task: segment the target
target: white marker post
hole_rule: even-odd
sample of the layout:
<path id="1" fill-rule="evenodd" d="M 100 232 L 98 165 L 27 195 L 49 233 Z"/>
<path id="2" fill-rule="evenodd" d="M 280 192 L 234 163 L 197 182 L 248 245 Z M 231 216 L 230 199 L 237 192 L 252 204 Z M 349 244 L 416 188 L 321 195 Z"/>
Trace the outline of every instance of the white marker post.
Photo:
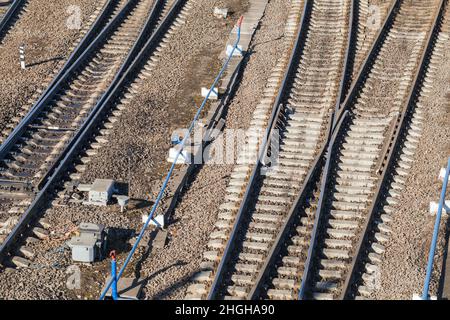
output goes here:
<path id="1" fill-rule="evenodd" d="M 19 57 L 21 68 L 21 69 L 25 70 L 26 69 L 25 58 L 25 49 L 24 45 L 20 45 L 19 50 Z"/>

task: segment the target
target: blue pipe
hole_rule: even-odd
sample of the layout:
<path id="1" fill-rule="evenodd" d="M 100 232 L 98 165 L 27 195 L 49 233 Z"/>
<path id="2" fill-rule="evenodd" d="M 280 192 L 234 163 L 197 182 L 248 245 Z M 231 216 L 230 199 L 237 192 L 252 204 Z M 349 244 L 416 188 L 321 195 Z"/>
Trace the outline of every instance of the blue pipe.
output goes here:
<path id="1" fill-rule="evenodd" d="M 429 289 L 433 267 L 434 257 L 436 249 L 439 231 L 439 227 L 443 208 L 444 208 L 446 192 L 449 179 L 450 171 L 450 159 L 449 157 L 443 184 L 442 190 L 438 207 L 438 212 L 437 212 L 432 241 L 429 254 L 428 259 L 427 271 L 422 295 L 422 300 L 429 300 Z"/>
<path id="2" fill-rule="evenodd" d="M 117 266 L 115 257 L 113 257 L 111 261 L 111 272 L 112 290 L 112 296 L 113 300 L 118 300 L 117 283 Z"/>
<path id="3" fill-rule="evenodd" d="M 117 276 L 117 281 L 120 279 L 138 246 L 150 222 L 153 218 L 154 214 L 157 209 L 165 191 L 175 168 L 178 159 L 184 148 L 186 143 L 190 136 L 201 113 L 205 106 L 210 95 L 219 81 L 221 77 L 233 56 L 234 53 L 240 41 L 241 31 L 241 26 L 243 17 L 241 17 L 238 22 L 237 38 L 232 50 L 228 58 L 217 76 L 208 93 L 204 99 L 189 127 L 188 132 L 180 144 L 181 145 L 167 175 L 159 193 L 148 217 L 132 249 L 131 250 Z M 103 300 L 105 296 L 114 281 L 111 279 L 103 291 L 99 299 Z"/>

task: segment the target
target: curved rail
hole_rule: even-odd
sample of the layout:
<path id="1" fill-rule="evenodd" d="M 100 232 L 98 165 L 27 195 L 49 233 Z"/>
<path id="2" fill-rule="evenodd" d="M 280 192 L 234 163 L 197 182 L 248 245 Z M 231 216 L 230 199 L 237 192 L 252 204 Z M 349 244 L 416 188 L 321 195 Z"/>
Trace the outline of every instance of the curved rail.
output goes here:
<path id="1" fill-rule="evenodd" d="M 230 227 L 223 253 L 218 256 L 219 264 L 214 273 L 210 268 L 206 257 L 203 274 L 196 279 L 205 279 L 212 271 L 214 275 L 207 298 L 214 299 L 225 282 L 225 277 L 235 284 L 227 289 L 232 296 L 249 299 L 257 298 L 272 265 L 285 241 L 285 237 L 292 224 L 297 209 L 303 203 L 311 185 L 323 164 L 322 158 L 330 138 L 334 112 L 338 110 L 343 98 L 347 80 L 354 20 L 354 1 L 348 1 L 342 11 L 335 12 L 333 3 L 306 1 L 299 26 L 295 32 L 294 45 L 289 57 L 283 77 L 281 87 L 277 89 L 277 96 L 273 105 L 256 163 L 251 166 L 252 170 L 236 215 Z M 269 150 L 268 140 L 277 137 L 275 129 L 279 126 L 283 127 L 285 122 L 292 130 L 294 138 L 289 139 L 290 128 L 286 127 L 286 154 L 282 154 L 281 181 L 276 180 L 276 172 L 269 175 L 267 182 L 261 182 L 258 173 Z M 314 36 L 309 36 L 309 28 L 320 35 L 329 34 L 327 28 L 333 27 L 327 21 L 330 17 L 343 19 L 348 32 L 342 34 L 342 43 L 330 47 L 325 55 L 319 58 L 315 56 Z M 309 150 L 303 154 L 288 153 L 296 146 L 289 147 L 299 132 L 306 136 L 310 130 L 312 139 L 300 139 L 298 149 L 304 147 Z M 312 85 L 315 81 L 326 82 L 327 86 L 318 88 L 317 91 L 331 92 L 323 99 L 310 99 Z M 216 245 L 221 246 L 216 239 L 222 239 L 226 223 L 219 220 L 217 231 L 208 245 L 213 251 Z M 251 192 L 259 187 L 260 182 L 265 191 L 261 192 L 261 204 L 251 207 Z M 328 69 L 315 65 L 329 55 L 335 57 L 335 50 L 341 50 L 339 58 L 333 59 L 333 63 Z M 290 80 L 295 70 L 296 75 L 307 82 L 304 95 L 297 85 L 298 80 Z M 238 230 L 242 230 L 244 222 L 250 224 L 250 228 L 244 239 L 238 241 Z M 194 284 L 188 289 L 189 297 L 194 297 L 202 291 L 200 283 L 197 290 Z M 232 259 L 236 259 L 235 272 L 231 277 L 224 270 L 234 270 L 229 265 Z M 238 256 L 233 252 L 238 243 L 246 248 Z M 224 206 L 224 210 L 229 210 L 232 203 L 238 201 L 232 196 Z M 252 215 L 257 222 L 249 222 L 247 211 Z M 286 109 L 281 104 L 286 98 L 288 102 Z M 313 67 L 304 71 L 310 60 Z M 333 105 L 328 107 L 329 99 L 333 99 Z M 224 211 L 221 215 L 223 220 L 228 213 Z M 302 181 L 300 186 L 294 188 L 298 181 Z M 333 76 L 323 76 L 332 71 Z M 327 120 L 328 110 L 334 110 L 329 115 Z M 268 212 L 272 210 L 277 213 L 272 215 Z M 289 203 L 290 208 L 286 208 L 285 203 Z M 280 191 L 283 196 L 277 197 Z M 302 177 L 288 178 L 298 175 Z M 253 249 L 260 252 L 254 254 Z M 264 210 L 266 204 L 271 204 Z M 212 252 L 207 255 L 212 258 Z M 297 124 L 301 117 L 301 124 Z"/>
<path id="2" fill-rule="evenodd" d="M 150 38 L 146 41 L 146 33 L 144 29 L 148 31 L 149 23 L 157 17 L 157 7 L 162 4 L 162 0 L 158 0 L 155 4 L 139 37 L 130 51 L 120 70 L 109 87 L 96 104 L 82 125 L 75 133 L 63 152 L 59 156 L 55 163 L 47 174 L 47 179 L 42 182 L 42 187 L 39 191 L 31 204 L 20 218 L 18 222 L 8 236 L 0 246 L 0 262 L 4 261 L 19 240 L 26 231 L 28 227 L 38 215 L 40 209 L 46 206 L 46 202 L 51 192 L 64 175 L 67 174 L 67 168 L 94 131 L 102 117 L 114 100 L 121 92 L 127 82 L 136 72 L 148 53 L 155 48 L 158 42 L 164 33 L 168 28 L 177 11 L 185 0 L 178 0 L 173 5 L 170 11 L 152 34 Z M 120 14 L 124 14 L 122 10 Z M 83 54 L 80 59 L 85 55 Z"/>
<path id="3" fill-rule="evenodd" d="M 323 204 L 324 194 L 324 190 L 327 183 L 330 172 L 330 164 L 333 147 L 336 137 L 348 114 L 348 107 L 351 97 L 355 97 L 359 88 L 362 84 L 369 69 L 378 51 L 379 46 L 390 25 L 390 22 L 393 21 L 395 11 L 394 9 L 398 7 L 400 0 L 396 0 L 393 4 L 384 22 L 382 27 L 376 36 L 376 40 L 373 44 L 366 59 L 364 60 L 357 77 L 352 84 L 348 95 L 343 103 L 343 107 L 339 107 L 337 114 L 334 121 L 335 125 L 333 128 L 333 136 L 328 147 L 327 154 L 327 158 L 321 183 L 321 189 L 312 235 L 301 283 L 299 291 L 299 300 L 303 300 L 305 297 L 306 289 L 310 279 L 311 263 L 313 253 L 314 253 L 318 235 L 318 230 Z"/>

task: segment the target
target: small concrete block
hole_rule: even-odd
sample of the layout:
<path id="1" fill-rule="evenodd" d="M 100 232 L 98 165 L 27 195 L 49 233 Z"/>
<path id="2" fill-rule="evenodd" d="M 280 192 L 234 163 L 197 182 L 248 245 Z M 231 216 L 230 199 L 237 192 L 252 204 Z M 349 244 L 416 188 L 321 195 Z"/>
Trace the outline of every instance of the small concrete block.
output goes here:
<path id="1" fill-rule="evenodd" d="M 374 253 L 380 254 L 380 255 L 384 253 L 385 249 L 386 248 L 382 245 L 377 243 L 373 243 L 372 245 L 372 249 L 376 252 Z"/>
<path id="2" fill-rule="evenodd" d="M 218 100 L 218 88 L 216 87 L 214 87 L 210 94 L 208 98 L 208 100 Z M 205 98 L 208 94 L 210 90 L 210 88 L 201 87 L 201 96 Z"/>
<path id="3" fill-rule="evenodd" d="M 25 239 L 25 243 L 27 244 L 31 244 L 39 242 L 39 240 L 33 237 L 28 237 Z"/>
<path id="4" fill-rule="evenodd" d="M 13 214 L 20 214 L 23 210 L 22 208 L 18 207 L 12 207 L 8 212 L 8 213 Z"/>
<path id="5" fill-rule="evenodd" d="M 3 228 L 9 228 L 13 227 L 17 224 L 18 220 L 16 217 L 10 217 L 4 222 L 0 222 L 0 227 Z"/>
<path id="6" fill-rule="evenodd" d="M 39 225 L 46 229 L 48 229 L 52 226 L 51 225 L 46 219 L 43 218 L 39 220 Z"/>
<path id="7" fill-rule="evenodd" d="M 437 202 L 432 201 L 430 204 L 429 211 L 430 215 L 434 216 L 436 215 L 438 211 L 439 203 Z M 442 209 L 442 214 L 447 215 L 449 212 L 450 214 L 450 210 L 448 210 L 450 207 L 450 200 L 446 200 L 445 203 L 444 207 Z"/>
<path id="8" fill-rule="evenodd" d="M 120 278 L 117 284 L 117 288 L 119 297 L 124 300 L 137 300 L 141 292 L 143 287 L 144 281 L 143 279 L 129 278 Z M 111 287 L 104 297 L 111 298 Z M 106 288 L 106 284 L 110 281 L 111 277 L 109 276 L 107 277 L 105 286 L 102 291 Z"/>
<path id="9" fill-rule="evenodd" d="M 241 45 L 238 45 L 234 51 L 234 53 L 233 50 L 234 46 L 230 45 L 227 45 L 226 52 L 226 56 L 229 57 L 233 53 L 233 56 L 242 57 L 244 53 L 243 49 Z"/>
<path id="10" fill-rule="evenodd" d="M 214 9 L 214 13 L 213 13 L 215 17 L 220 18 L 226 19 L 228 15 L 228 9 L 226 8 L 221 8 L 215 7 Z"/>
<path id="11" fill-rule="evenodd" d="M 192 284 L 187 288 L 187 292 L 195 294 L 204 295 L 202 294 L 207 294 L 207 289 L 205 284 Z"/>
<path id="12" fill-rule="evenodd" d="M 35 254 L 34 253 L 30 248 L 25 246 L 21 246 L 18 251 L 21 254 L 27 258 L 33 258 Z"/>
<path id="13" fill-rule="evenodd" d="M 212 277 L 213 273 L 212 271 L 200 271 L 202 272 L 198 272 L 193 278 L 194 281 L 201 282 L 210 282 Z"/>
<path id="14" fill-rule="evenodd" d="M 106 206 L 110 200 L 112 195 L 115 190 L 115 184 L 114 180 L 108 179 L 96 179 L 92 185 L 89 191 L 89 204 L 101 205 Z"/>
<path id="15" fill-rule="evenodd" d="M 91 190 L 92 186 L 92 184 L 80 184 L 77 186 L 77 190 L 81 192 L 89 192 Z"/>

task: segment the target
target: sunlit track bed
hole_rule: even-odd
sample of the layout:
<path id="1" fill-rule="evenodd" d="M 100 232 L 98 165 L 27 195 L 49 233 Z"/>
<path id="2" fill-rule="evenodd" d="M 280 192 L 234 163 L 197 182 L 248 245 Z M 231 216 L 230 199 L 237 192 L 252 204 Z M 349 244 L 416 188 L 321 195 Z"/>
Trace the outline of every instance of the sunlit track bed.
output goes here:
<path id="1" fill-rule="evenodd" d="M 1 2 L 0 0 L 0 41 L 9 27 L 9 24 L 13 21 L 17 14 L 27 1 L 28 0 L 12 0 L 6 1 L 2 0 Z"/>

